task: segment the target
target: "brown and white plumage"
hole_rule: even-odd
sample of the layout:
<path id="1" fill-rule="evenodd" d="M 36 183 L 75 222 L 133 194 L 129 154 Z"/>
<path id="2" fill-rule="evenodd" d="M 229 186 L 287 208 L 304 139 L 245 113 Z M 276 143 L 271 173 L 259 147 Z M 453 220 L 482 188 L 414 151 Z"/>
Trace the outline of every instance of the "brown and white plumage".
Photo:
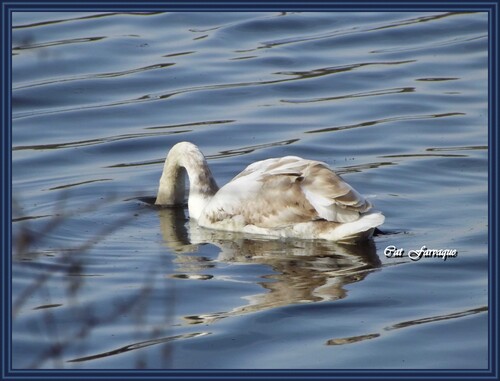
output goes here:
<path id="1" fill-rule="evenodd" d="M 378 212 L 370 212 L 371 204 L 323 162 L 308 160 L 293 156 L 263 160 L 250 165 L 223 187 L 218 189 L 205 159 L 197 147 L 191 143 L 183 142 L 175 145 L 168 154 L 161 179 L 156 204 L 161 205 L 174 205 L 183 202 L 186 190 L 183 178 L 187 172 L 190 184 L 188 203 L 190 217 L 196 219 L 199 225 L 208 228 L 282 237 L 295 237 L 309 239 L 325 239 L 337 241 L 351 240 L 370 237 L 375 227 L 383 224 L 384 216 Z"/>

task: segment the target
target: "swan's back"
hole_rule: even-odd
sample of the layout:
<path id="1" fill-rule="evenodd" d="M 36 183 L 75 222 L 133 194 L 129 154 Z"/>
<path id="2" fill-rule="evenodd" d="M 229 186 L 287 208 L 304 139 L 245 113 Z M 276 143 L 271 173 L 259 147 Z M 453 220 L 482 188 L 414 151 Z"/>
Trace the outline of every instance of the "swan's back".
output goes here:
<path id="1" fill-rule="evenodd" d="M 344 225 L 345 234 L 355 234 L 358 229 L 369 230 L 383 222 L 383 217 L 380 213 L 378 218 L 371 217 L 367 220 L 363 215 L 371 208 L 371 204 L 324 163 L 292 156 L 270 159 L 253 163 L 219 190 L 203 210 L 199 220 L 200 225 L 225 230 L 238 230 L 252 233 L 288 236 L 305 236 L 302 238 L 314 238 L 337 239 L 331 237 L 332 231 Z"/>

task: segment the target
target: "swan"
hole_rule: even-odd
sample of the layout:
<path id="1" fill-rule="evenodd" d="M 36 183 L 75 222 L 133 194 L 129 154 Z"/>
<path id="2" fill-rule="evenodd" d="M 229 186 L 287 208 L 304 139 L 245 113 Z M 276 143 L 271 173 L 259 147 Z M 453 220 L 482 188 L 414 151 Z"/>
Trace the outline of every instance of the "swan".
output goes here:
<path id="1" fill-rule="evenodd" d="M 184 204 L 187 191 L 189 217 L 205 228 L 278 237 L 291 237 L 305 239 L 321 239 L 335 241 L 354 241 L 371 237 L 375 228 L 383 223 L 385 218 L 382 213 L 370 211 L 373 205 L 322 162 L 303 159 L 296 156 L 288 156 L 259 161 L 250 165 L 228 183 L 219 189 L 203 154 L 197 146 L 188 142 L 181 142 L 174 145 L 167 154 L 160 180 L 155 204 L 159 206 L 174 206 Z M 189 181 L 189 191 L 186 185 L 186 174 Z"/>

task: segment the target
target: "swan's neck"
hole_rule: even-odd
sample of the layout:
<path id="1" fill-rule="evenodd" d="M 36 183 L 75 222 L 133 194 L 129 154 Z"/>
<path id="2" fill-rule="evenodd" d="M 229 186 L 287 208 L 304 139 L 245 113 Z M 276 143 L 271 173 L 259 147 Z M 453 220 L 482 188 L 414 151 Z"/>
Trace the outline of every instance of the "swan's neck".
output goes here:
<path id="1" fill-rule="evenodd" d="M 160 205 L 170 206 L 182 204 L 186 198 L 187 189 L 185 181 L 186 173 L 189 180 L 189 191 L 188 204 L 189 214 L 191 218 L 198 219 L 205 206 L 211 199 L 219 189 L 215 181 L 204 156 L 196 146 L 190 143 L 178 143 L 170 151 L 166 159 L 162 175 L 160 179 L 158 193 L 155 204 Z"/>

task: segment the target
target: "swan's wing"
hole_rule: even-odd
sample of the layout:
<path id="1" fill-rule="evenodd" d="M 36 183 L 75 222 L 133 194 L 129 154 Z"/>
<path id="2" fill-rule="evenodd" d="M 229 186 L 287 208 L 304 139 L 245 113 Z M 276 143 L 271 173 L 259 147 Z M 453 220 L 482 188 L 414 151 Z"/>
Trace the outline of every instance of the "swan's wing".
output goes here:
<path id="1" fill-rule="evenodd" d="M 325 220 L 339 222 L 351 222 L 359 219 L 359 213 L 368 211 L 371 207 L 371 203 L 367 200 L 322 162 L 311 162 L 304 170 L 304 178 L 301 184 L 301 188 L 305 196 L 318 213 L 319 216 Z"/>
<path id="2" fill-rule="evenodd" d="M 370 203 L 345 182 L 342 178 L 329 169 L 324 163 L 289 156 L 278 159 L 270 159 L 252 164 L 230 182 L 220 189 L 203 211 L 205 221 L 208 225 L 224 220 L 230 219 L 240 224 L 251 224 L 262 227 L 274 228 L 298 223 L 323 219 L 328 221 L 339 222 L 350 222 L 358 219 L 360 213 L 366 211 L 371 207 Z"/>

